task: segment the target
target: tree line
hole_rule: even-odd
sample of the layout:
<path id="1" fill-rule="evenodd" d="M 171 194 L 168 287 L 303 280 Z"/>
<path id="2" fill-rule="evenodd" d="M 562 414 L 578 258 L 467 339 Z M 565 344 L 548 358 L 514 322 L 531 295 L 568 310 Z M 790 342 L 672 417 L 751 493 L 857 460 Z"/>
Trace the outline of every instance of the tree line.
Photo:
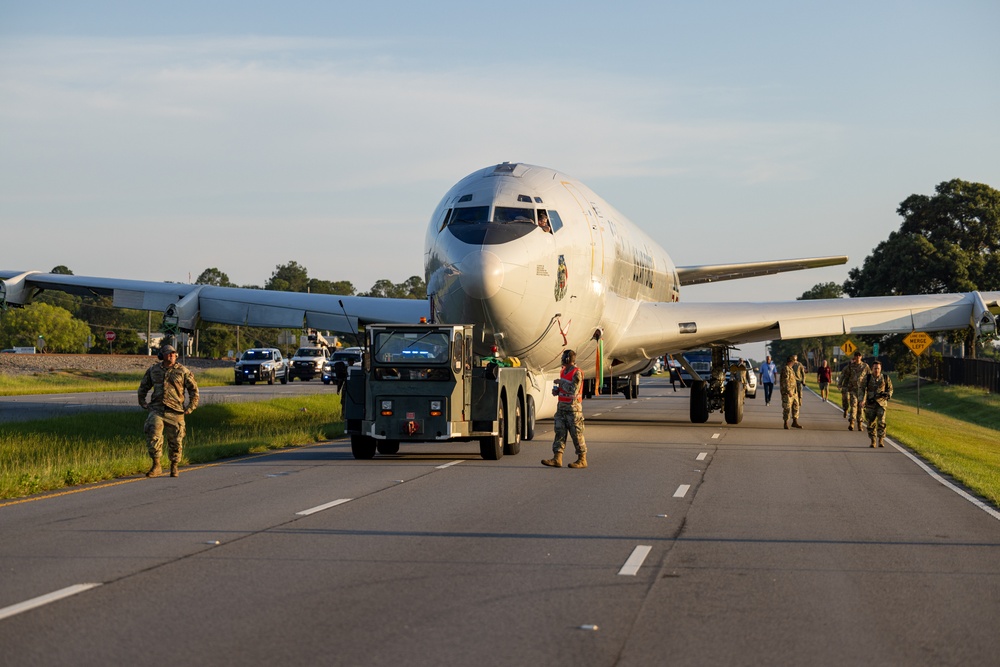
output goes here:
<path id="1" fill-rule="evenodd" d="M 80 297 L 54 291 L 45 291 L 36 297 L 31 305 L 24 308 L 13 308 L 0 315 L 0 348 L 44 345 L 46 352 L 146 354 L 147 344 L 140 334 L 161 331 L 163 313 L 115 308 L 110 297 Z M 413 276 L 400 283 L 381 278 L 367 291 L 359 292 L 350 280 L 328 281 L 309 277 L 307 269 L 294 261 L 278 265 L 263 285 L 235 285 L 226 273 L 215 267 L 205 269 L 195 280 L 195 284 L 213 286 L 343 295 L 412 299 L 426 299 L 426 286 L 422 278 Z M 253 347 L 289 347 L 277 345 L 281 329 L 242 327 L 202 322 L 197 331 L 198 355 L 205 357 L 224 357 L 231 351 Z M 52 268 L 51 273 L 73 275 L 68 267 L 62 265 Z M 115 331 L 115 340 L 111 343 L 105 340 L 106 331 Z"/>

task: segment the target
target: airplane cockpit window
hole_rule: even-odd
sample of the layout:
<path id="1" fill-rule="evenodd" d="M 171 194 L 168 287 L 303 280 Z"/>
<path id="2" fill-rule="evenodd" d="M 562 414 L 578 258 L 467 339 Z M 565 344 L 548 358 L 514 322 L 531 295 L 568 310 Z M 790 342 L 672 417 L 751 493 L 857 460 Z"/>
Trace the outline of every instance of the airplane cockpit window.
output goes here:
<path id="1" fill-rule="evenodd" d="M 522 208 L 506 207 L 496 206 L 494 212 L 494 223 L 499 224 L 522 223 L 535 224 L 535 213 L 533 208 Z"/>
<path id="2" fill-rule="evenodd" d="M 539 209 L 537 212 L 538 220 L 538 227 L 544 232 L 550 234 L 552 230 L 551 227 L 547 211 L 543 209 Z"/>
<path id="3" fill-rule="evenodd" d="M 489 210 L 489 206 L 474 206 L 470 207 L 462 207 L 453 209 L 451 219 L 448 224 L 452 226 L 456 225 L 471 224 L 480 224 L 488 222 Z"/>
<path id="4" fill-rule="evenodd" d="M 549 209 L 548 214 L 549 220 L 553 233 L 557 232 L 563 227 L 563 223 L 559 215 L 556 211 Z"/>
<path id="5" fill-rule="evenodd" d="M 439 231 L 442 231 L 449 223 L 452 213 L 452 209 L 447 209 L 444 216 L 441 224 L 439 227 Z"/>

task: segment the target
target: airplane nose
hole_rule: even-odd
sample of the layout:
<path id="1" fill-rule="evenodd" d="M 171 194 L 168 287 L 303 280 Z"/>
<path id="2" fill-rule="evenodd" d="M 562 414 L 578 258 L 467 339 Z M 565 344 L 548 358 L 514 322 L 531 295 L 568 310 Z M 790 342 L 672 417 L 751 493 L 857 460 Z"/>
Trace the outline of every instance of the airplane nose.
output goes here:
<path id="1" fill-rule="evenodd" d="M 503 263 L 497 255 L 491 252 L 479 250 L 469 253 L 459 265 L 461 285 L 466 294 L 470 297 L 478 299 L 489 299 L 496 295 L 503 285 L 505 272 Z"/>

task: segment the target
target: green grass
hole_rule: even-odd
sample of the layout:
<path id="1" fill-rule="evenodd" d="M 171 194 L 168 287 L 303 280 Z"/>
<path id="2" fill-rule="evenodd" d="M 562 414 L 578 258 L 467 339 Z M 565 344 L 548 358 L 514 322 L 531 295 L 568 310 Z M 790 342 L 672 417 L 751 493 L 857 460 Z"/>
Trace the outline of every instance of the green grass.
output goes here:
<path id="1" fill-rule="evenodd" d="M 124 373 L 101 373 L 93 371 L 70 370 L 48 371 L 27 375 L 0 375 L 0 396 L 61 393 L 94 392 L 129 390 L 137 391 L 144 372 Z M 233 380 L 233 372 L 231 368 L 214 368 L 212 369 L 198 370 L 195 374 L 199 387 L 218 386 L 231 384 Z"/>
<path id="2" fill-rule="evenodd" d="M 894 393 L 887 413 L 887 433 L 890 438 L 910 449 L 930 465 L 996 506 L 1000 507 L 1000 402 L 1000 396 L 970 387 L 921 382 L 919 415 L 917 411 L 917 390 L 915 377 L 899 380 L 893 373 Z M 839 405 L 840 391 L 833 386 L 830 393 L 830 400 Z M 806 383 L 818 393 L 818 386 L 811 377 Z"/>
<path id="3" fill-rule="evenodd" d="M 136 411 L 92 413 L 27 422 L 0 424 L 0 498 L 12 498 L 79 484 L 135 475 L 147 470 L 150 462 L 142 429 L 147 413 Z M 334 396 L 319 394 L 253 403 L 204 405 L 186 418 L 187 430 L 183 451 L 183 464 L 203 463 L 234 456 L 325 441 L 343 434 L 339 399 Z"/>

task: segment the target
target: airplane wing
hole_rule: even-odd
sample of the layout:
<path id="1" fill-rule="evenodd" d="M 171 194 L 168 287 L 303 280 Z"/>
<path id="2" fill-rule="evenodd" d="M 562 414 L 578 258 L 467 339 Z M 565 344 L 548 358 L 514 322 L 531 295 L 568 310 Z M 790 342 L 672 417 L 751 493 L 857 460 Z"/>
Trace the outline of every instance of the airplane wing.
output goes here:
<path id="1" fill-rule="evenodd" d="M 0 306 L 28 304 L 39 291 L 50 289 L 81 296 L 111 296 L 116 307 L 162 312 L 182 330 L 193 330 L 198 320 L 233 325 L 281 328 L 309 328 L 342 332 L 357 332 L 358 325 L 379 322 L 393 323 L 416 322 L 430 313 L 428 300 L 396 299 L 303 293 L 172 283 L 14 271 L 0 271 Z"/>
<path id="2" fill-rule="evenodd" d="M 679 280 L 682 286 L 768 275 L 784 272 L 845 264 L 848 260 L 848 256 L 830 256 L 824 257 L 805 258 L 745 263 L 687 266 L 676 268 Z"/>
<path id="3" fill-rule="evenodd" d="M 640 303 L 625 334 L 614 347 L 621 350 L 639 350 L 646 358 L 715 344 L 735 345 L 771 340 L 854 334 L 880 334 L 941 331 L 973 327 L 980 335 L 996 332 L 996 319 L 1000 311 L 1000 292 L 970 292 L 970 293 L 807 300 L 779 302 L 701 303 Z"/>

